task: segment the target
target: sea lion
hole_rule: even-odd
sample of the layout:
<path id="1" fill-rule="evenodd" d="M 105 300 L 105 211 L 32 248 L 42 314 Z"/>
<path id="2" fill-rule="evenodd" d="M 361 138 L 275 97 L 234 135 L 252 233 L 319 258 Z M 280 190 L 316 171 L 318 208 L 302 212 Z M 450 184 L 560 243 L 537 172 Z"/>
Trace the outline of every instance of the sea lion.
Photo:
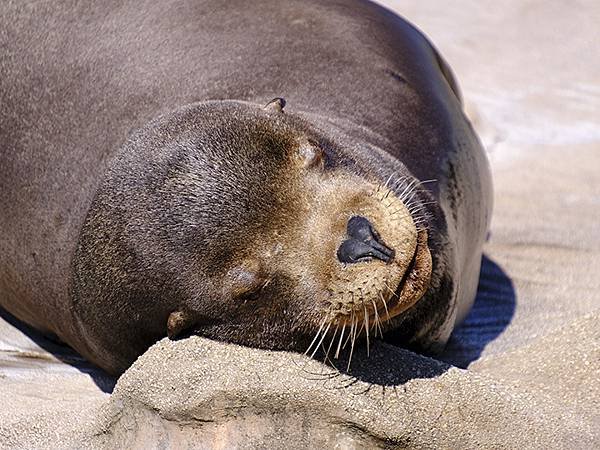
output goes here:
<path id="1" fill-rule="evenodd" d="M 326 348 L 335 356 L 346 343 L 378 334 L 390 342 L 432 350 L 444 345 L 452 329 L 472 304 L 477 286 L 482 247 L 491 214 L 491 182 L 485 153 L 462 110 L 458 89 L 447 65 L 423 35 L 401 18 L 370 2 L 313 0 L 302 2 L 258 1 L 249 9 L 244 1 L 206 2 L 186 0 L 161 2 L 43 3 L 28 1 L 3 4 L 0 22 L 3 56 L 0 66 L 0 208 L 0 305 L 19 319 L 60 339 L 112 374 L 121 373 L 158 338 L 192 333 L 255 347 L 305 351 Z"/>

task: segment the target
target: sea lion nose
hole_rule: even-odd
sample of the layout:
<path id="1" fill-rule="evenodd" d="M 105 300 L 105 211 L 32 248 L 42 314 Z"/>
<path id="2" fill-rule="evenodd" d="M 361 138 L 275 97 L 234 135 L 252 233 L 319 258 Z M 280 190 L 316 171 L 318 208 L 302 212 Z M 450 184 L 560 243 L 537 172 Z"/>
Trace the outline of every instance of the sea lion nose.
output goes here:
<path id="1" fill-rule="evenodd" d="M 391 262 L 394 257 L 394 251 L 383 244 L 378 234 L 368 219 L 360 216 L 354 216 L 348 221 L 347 228 L 347 232 L 348 238 L 338 247 L 337 256 L 339 261 L 345 263 L 354 263 L 374 258 L 381 260 L 387 263 Z"/>

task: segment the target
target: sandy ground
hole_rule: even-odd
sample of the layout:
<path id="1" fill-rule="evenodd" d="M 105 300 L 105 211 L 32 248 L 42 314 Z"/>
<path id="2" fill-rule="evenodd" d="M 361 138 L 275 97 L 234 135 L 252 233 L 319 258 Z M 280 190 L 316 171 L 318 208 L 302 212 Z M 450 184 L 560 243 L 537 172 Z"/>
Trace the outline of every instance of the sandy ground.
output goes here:
<path id="1" fill-rule="evenodd" d="M 460 0 L 441 3 L 434 1 L 383 1 L 426 33 L 452 67 L 462 88 L 466 109 L 488 150 L 495 183 L 495 208 L 476 307 L 463 326 L 456 331 L 441 362 L 382 347 L 381 352 L 398 363 L 389 378 L 356 380 L 349 388 L 347 379 L 309 378 L 302 374 L 323 371 L 318 363 L 291 356 L 204 342 L 198 338 L 172 343 L 165 340 L 149 350 L 120 380 L 112 396 L 102 391 L 111 391 L 111 381 L 69 352 L 19 327 L 6 316 L 0 326 L 0 447 L 13 448 L 83 447 L 232 447 L 241 444 L 282 448 L 296 442 L 306 446 L 389 447 L 586 448 L 600 447 L 600 276 L 600 2 L 589 0 L 567 6 L 564 2 L 515 0 L 490 2 Z M 228 395 L 227 386 L 234 386 L 237 397 Z M 302 364 L 302 372 L 285 370 Z M 205 364 L 188 364 L 191 359 Z"/>

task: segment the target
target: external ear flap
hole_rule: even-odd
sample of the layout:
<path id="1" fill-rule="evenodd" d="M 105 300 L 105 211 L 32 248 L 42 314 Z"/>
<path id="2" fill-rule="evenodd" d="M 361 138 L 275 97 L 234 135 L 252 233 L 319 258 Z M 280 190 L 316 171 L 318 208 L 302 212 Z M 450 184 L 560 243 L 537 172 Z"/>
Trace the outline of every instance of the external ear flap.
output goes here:
<path id="1" fill-rule="evenodd" d="M 263 109 L 267 111 L 279 113 L 282 113 L 284 108 L 286 104 L 286 102 L 284 98 L 276 97 L 278 98 L 275 98 L 265 105 Z"/>
<path id="2" fill-rule="evenodd" d="M 183 311 L 173 311 L 169 316 L 167 322 L 167 334 L 170 339 L 174 339 L 184 331 L 192 326 L 194 323 L 193 317 L 190 314 Z"/>

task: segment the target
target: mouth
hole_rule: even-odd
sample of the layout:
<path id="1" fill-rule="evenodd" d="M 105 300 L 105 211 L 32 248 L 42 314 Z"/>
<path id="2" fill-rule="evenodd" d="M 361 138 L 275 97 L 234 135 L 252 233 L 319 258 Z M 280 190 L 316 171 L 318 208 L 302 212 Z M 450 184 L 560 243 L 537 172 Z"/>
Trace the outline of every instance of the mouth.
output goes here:
<path id="1" fill-rule="evenodd" d="M 432 258 L 427 244 L 428 238 L 426 230 L 420 230 L 417 235 L 417 244 L 411 260 L 402 278 L 394 290 L 389 286 L 385 285 L 385 291 L 379 291 L 379 300 L 356 310 L 349 314 L 338 315 L 336 322 L 342 326 L 350 326 L 354 323 L 359 323 L 381 332 L 382 325 L 412 307 L 425 293 L 429 287 L 432 270 Z"/>
<path id="2" fill-rule="evenodd" d="M 377 318 L 387 321 L 399 315 L 411 307 L 425 294 L 430 282 L 432 270 L 432 258 L 427 243 L 428 238 L 426 230 L 420 230 L 417 236 L 417 245 L 411 261 L 403 277 L 395 291 L 393 293 L 389 292 L 388 298 L 383 302 L 383 306 L 373 311 L 369 315 L 369 322 L 375 322 Z"/>

